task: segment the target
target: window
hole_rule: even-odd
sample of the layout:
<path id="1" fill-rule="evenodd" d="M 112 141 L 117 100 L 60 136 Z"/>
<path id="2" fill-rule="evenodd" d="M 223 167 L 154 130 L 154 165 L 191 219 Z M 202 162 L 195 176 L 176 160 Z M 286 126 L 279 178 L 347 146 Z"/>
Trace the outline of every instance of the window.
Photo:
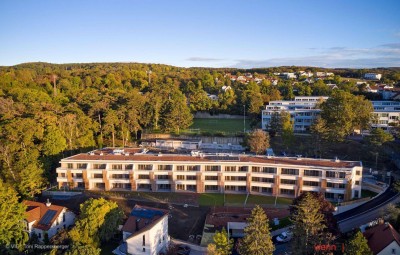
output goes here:
<path id="1" fill-rule="evenodd" d="M 240 166 L 238 170 L 240 172 L 247 172 L 248 171 L 248 167 L 246 166 Z"/>
<path id="2" fill-rule="evenodd" d="M 254 167 L 253 165 L 252 170 L 252 172 L 256 172 L 256 173 L 260 172 L 260 169 L 262 168 L 258 167 Z"/>
<path id="3" fill-rule="evenodd" d="M 172 165 L 158 165 L 158 170 L 163 171 L 167 171 L 172 170 Z"/>
<path id="4" fill-rule="evenodd" d="M 355 185 L 360 185 L 360 181 L 355 181 Z"/>
<path id="5" fill-rule="evenodd" d="M 87 164 L 85 163 L 78 163 L 77 166 L 78 169 L 86 169 L 87 168 Z"/>
<path id="6" fill-rule="evenodd" d="M 361 173 L 358 169 L 358 171 L 356 171 L 356 175 L 358 176 L 362 174 Z"/>
<path id="7" fill-rule="evenodd" d="M 260 177 L 252 177 L 252 181 L 259 182 L 260 182 Z"/>
<path id="8" fill-rule="evenodd" d="M 93 178 L 103 178 L 103 174 L 93 174 Z"/>
<path id="9" fill-rule="evenodd" d="M 236 186 L 230 185 L 226 185 L 225 188 L 226 191 L 235 191 L 236 190 Z"/>
<path id="10" fill-rule="evenodd" d="M 186 180 L 197 180 L 197 176 L 195 175 L 187 175 L 186 178 Z"/>
<path id="11" fill-rule="evenodd" d="M 157 175 L 157 179 L 160 180 L 168 180 L 169 179 L 169 175 Z"/>
<path id="12" fill-rule="evenodd" d="M 259 192 L 259 187 L 256 186 L 252 186 L 251 189 L 252 192 Z"/>
<path id="13" fill-rule="evenodd" d="M 176 166 L 177 171 L 184 171 L 184 166 L 182 165 L 178 165 L 180 166 Z"/>
<path id="14" fill-rule="evenodd" d="M 213 180 L 217 181 L 218 180 L 218 176 L 205 176 L 205 180 Z"/>
<path id="15" fill-rule="evenodd" d="M 218 185 L 205 185 L 205 190 L 210 191 L 217 191 L 218 189 Z"/>
<path id="16" fill-rule="evenodd" d="M 319 182 L 307 181 L 303 181 L 303 185 L 306 186 L 310 186 L 319 187 Z"/>
<path id="17" fill-rule="evenodd" d="M 226 166 L 225 168 L 225 172 L 235 172 L 236 170 L 236 166 Z"/>
<path id="18" fill-rule="evenodd" d="M 277 168 L 265 167 L 263 167 L 263 173 L 271 173 L 276 174 L 277 170 Z"/>
<path id="19" fill-rule="evenodd" d="M 122 170 L 122 164 L 113 164 L 112 167 L 113 170 Z"/>
<path id="20" fill-rule="evenodd" d="M 185 176 L 183 175 L 177 175 L 177 180 L 185 180 Z"/>
<path id="21" fill-rule="evenodd" d="M 138 170 L 152 170 L 152 165 L 147 165 L 139 164 L 138 166 Z"/>
<path id="22" fill-rule="evenodd" d="M 280 194 L 293 195 L 294 195 L 295 191 L 294 193 L 294 190 L 286 189 L 280 189 Z"/>
<path id="23" fill-rule="evenodd" d="M 94 164 L 93 167 L 93 169 L 105 169 L 106 168 L 106 164 Z"/>
<path id="24" fill-rule="evenodd" d="M 201 166 L 193 165 L 189 166 L 191 165 L 187 166 L 187 171 L 198 171 L 200 167 Z"/>
<path id="25" fill-rule="evenodd" d="M 66 217 L 64 212 L 63 214 L 63 222 L 67 221 L 66 220 Z"/>
<path id="26" fill-rule="evenodd" d="M 150 176 L 148 175 L 138 175 L 138 179 L 150 179 Z"/>
<path id="27" fill-rule="evenodd" d="M 184 190 L 184 185 L 182 184 L 177 184 L 177 190 Z"/>
<path id="28" fill-rule="evenodd" d="M 38 237 L 40 240 L 41 236 L 41 233 L 38 233 Z"/>
<path id="29" fill-rule="evenodd" d="M 186 190 L 195 191 L 197 190 L 197 186 L 195 185 L 187 185 L 186 188 Z"/>
<path id="30" fill-rule="evenodd" d="M 245 186 L 238 186 L 238 191 L 243 191 L 243 192 L 247 191 L 247 187 Z"/>
<path id="31" fill-rule="evenodd" d="M 311 176 L 318 177 L 322 176 L 322 172 L 321 171 L 313 170 L 304 170 L 304 176 Z"/>
<path id="32" fill-rule="evenodd" d="M 294 169 L 282 168 L 281 173 L 281 174 L 290 175 L 298 175 L 299 173 L 299 169 Z"/>
<path id="33" fill-rule="evenodd" d="M 296 180 L 281 179 L 281 184 L 283 184 L 296 185 Z"/>
<path id="34" fill-rule="evenodd" d="M 67 166 L 68 169 L 73 169 L 73 164 L 72 163 L 68 163 Z"/>
<path id="35" fill-rule="evenodd" d="M 145 252 L 147 250 L 143 247 L 142 251 Z"/>
<path id="36" fill-rule="evenodd" d="M 209 166 L 205 166 L 205 171 L 219 171 L 219 167 L 217 166 L 207 165 Z"/>

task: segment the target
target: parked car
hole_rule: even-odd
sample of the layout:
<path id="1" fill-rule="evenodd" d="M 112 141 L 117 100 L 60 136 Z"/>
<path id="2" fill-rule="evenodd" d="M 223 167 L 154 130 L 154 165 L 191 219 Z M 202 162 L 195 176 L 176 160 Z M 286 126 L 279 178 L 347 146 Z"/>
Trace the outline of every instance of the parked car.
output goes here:
<path id="1" fill-rule="evenodd" d="M 276 239 L 278 241 L 276 242 L 280 242 L 282 243 L 287 242 L 291 240 L 293 235 L 292 232 L 288 231 L 284 231 L 286 232 L 283 232 L 279 235 L 278 235 Z"/>
<path id="2" fill-rule="evenodd" d="M 191 250 L 192 249 L 188 246 L 183 245 L 179 245 L 178 248 L 177 254 L 180 255 L 189 255 Z"/>

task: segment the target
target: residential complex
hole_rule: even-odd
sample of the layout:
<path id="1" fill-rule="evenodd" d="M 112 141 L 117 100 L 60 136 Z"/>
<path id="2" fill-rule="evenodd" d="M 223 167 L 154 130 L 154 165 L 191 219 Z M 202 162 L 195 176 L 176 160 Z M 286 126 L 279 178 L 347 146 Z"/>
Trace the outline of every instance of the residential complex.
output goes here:
<path id="1" fill-rule="evenodd" d="M 160 209 L 143 206 L 135 205 L 123 227 L 122 226 L 123 243 L 112 252 L 117 255 L 134 254 L 142 254 L 149 255 L 160 254 L 161 251 L 165 251 L 169 242 L 168 229 L 168 212 Z"/>
<path id="2" fill-rule="evenodd" d="M 373 106 L 374 110 L 374 114 L 376 118 L 372 123 L 372 127 L 376 128 L 377 127 L 381 128 L 385 130 L 390 130 L 390 126 L 396 124 L 398 124 L 400 120 L 400 101 L 372 101 Z"/>
<path id="3" fill-rule="evenodd" d="M 297 96 L 294 100 L 290 101 L 284 100 L 275 101 L 271 101 L 262 112 L 262 129 L 266 130 L 270 123 L 273 113 L 278 112 L 285 111 L 289 113 L 294 124 L 294 132 L 300 132 L 309 131 L 310 127 L 320 112 L 320 109 L 316 108 L 318 103 L 324 101 L 329 97 L 309 96 Z"/>
<path id="4" fill-rule="evenodd" d="M 75 155 L 61 160 L 61 167 L 57 168 L 57 181 L 60 188 L 64 186 L 93 190 L 115 190 L 185 192 L 252 193 L 279 196 L 297 197 L 303 191 L 323 192 L 328 199 L 345 199 L 360 198 L 361 194 L 362 162 L 321 159 L 279 157 L 221 154 L 206 154 L 194 151 L 190 154 L 144 154 L 138 149 L 131 148 L 119 149 L 106 148 L 88 153 Z"/>
<path id="5" fill-rule="evenodd" d="M 290 113 L 294 128 L 294 132 L 304 132 L 309 130 L 313 122 L 320 113 L 320 109 L 317 108 L 317 103 L 327 99 L 329 97 L 309 97 L 306 96 L 302 97 L 295 97 L 295 100 L 290 101 L 286 100 L 272 101 L 262 111 L 262 129 L 267 130 L 274 113 L 284 111 Z M 374 114 L 376 118 L 372 123 L 373 128 L 379 127 L 385 130 L 390 130 L 390 126 L 400 122 L 400 101 L 371 101 L 374 109 Z"/>

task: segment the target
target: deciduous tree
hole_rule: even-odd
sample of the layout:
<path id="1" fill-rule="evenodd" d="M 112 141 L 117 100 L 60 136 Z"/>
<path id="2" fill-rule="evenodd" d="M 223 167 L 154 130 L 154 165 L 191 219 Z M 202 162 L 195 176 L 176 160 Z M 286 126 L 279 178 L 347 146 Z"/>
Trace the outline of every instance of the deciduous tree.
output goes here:
<path id="1" fill-rule="evenodd" d="M 269 137 L 267 133 L 260 129 L 256 129 L 250 133 L 247 139 L 247 143 L 249 148 L 251 152 L 253 152 L 257 154 L 265 154 L 267 148 L 269 148 Z"/>
<path id="2" fill-rule="evenodd" d="M 368 245 L 368 243 L 366 239 L 360 231 L 357 231 L 357 232 L 347 243 L 345 247 L 346 251 L 346 254 L 351 255 L 371 255 L 373 254 Z"/>

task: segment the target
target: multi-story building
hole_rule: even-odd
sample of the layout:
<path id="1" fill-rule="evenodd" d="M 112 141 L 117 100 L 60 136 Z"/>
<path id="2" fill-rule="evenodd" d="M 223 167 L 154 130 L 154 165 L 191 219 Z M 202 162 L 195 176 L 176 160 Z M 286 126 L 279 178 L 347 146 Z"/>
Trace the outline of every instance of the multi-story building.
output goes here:
<path id="1" fill-rule="evenodd" d="M 57 168 L 57 181 L 60 187 L 67 186 L 92 190 L 115 190 L 183 192 L 183 191 L 200 193 L 209 192 L 223 192 L 253 193 L 270 195 L 295 197 L 304 191 L 323 192 L 328 199 L 348 199 L 361 197 L 362 162 L 319 159 L 241 155 L 205 154 L 201 153 L 183 154 L 147 154 L 139 153 L 140 149 L 133 149 L 115 150 L 107 148 L 88 153 L 75 155 L 61 160 L 61 167 Z"/>
<path id="2" fill-rule="evenodd" d="M 295 132 L 301 132 L 308 131 L 313 122 L 320 113 L 320 109 L 316 108 L 318 103 L 324 101 L 329 97 L 309 96 L 297 96 L 294 100 L 290 101 L 284 100 L 275 101 L 271 101 L 262 112 L 262 129 L 267 129 L 272 117 L 272 115 L 276 112 L 286 111 L 291 115 L 291 119 L 293 123 Z"/>
<path id="3" fill-rule="evenodd" d="M 134 254 L 141 254 L 148 255 L 159 254 L 163 251 L 164 253 L 169 243 L 168 228 L 168 212 L 160 209 L 143 206 L 135 205 L 128 218 L 122 228 L 123 243 L 113 251 L 113 254 L 119 255 Z"/>
<path id="4" fill-rule="evenodd" d="M 390 130 L 390 126 L 393 125 L 398 124 L 400 120 L 400 102 L 398 101 L 372 101 L 374 112 L 375 119 L 373 120 L 372 127 L 377 128 L 381 128 L 385 130 Z"/>
<path id="5" fill-rule="evenodd" d="M 373 80 L 380 80 L 382 78 L 382 74 L 374 73 L 368 73 L 364 74 L 364 79 Z"/>

